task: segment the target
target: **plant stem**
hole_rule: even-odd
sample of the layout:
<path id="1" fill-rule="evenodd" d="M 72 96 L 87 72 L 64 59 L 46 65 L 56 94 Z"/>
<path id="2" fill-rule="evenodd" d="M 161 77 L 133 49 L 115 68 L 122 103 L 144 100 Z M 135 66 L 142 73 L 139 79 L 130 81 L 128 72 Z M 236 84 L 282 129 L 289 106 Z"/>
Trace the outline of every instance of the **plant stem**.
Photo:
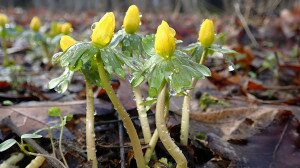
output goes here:
<path id="1" fill-rule="evenodd" d="M 52 65 L 51 60 L 52 58 L 50 53 L 46 42 L 42 41 L 42 46 L 47 58 L 47 62 L 48 60 L 47 64 L 47 68 L 50 68 Z"/>
<path id="2" fill-rule="evenodd" d="M 105 71 L 103 62 L 101 58 L 100 54 L 97 54 L 97 62 L 99 75 L 104 89 L 105 89 L 107 94 L 109 97 L 116 110 L 119 114 L 123 122 L 125 129 L 126 129 L 130 139 L 133 148 L 134 154 L 135 160 L 136 158 L 137 166 L 139 168 L 146 168 L 145 161 L 144 159 L 142 150 L 138 135 L 132 121 L 131 120 L 128 114 L 123 106 L 119 100 L 111 87 L 110 82 Z"/>
<path id="3" fill-rule="evenodd" d="M 55 158 L 56 157 L 55 148 L 53 140 L 53 137 L 51 128 L 48 128 L 48 133 L 52 148 L 52 154 Z"/>
<path id="4" fill-rule="evenodd" d="M 63 161 L 65 165 L 68 165 L 65 158 L 63 153 L 62 150 L 62 138 L 64 129 L 64 125 L 65 124 L 61 125 L 60 135 L 59 140 L 59 151 Z M 61 121 L 62 123 L 66 121 L 62 121 L 65 120 L 60 116 Z"/>
<path id="5" fill-rule="evenodd" d="M 151 136 L 151 132 L 147 116 L 147 112 L 144 105 L 142 105 L 143 101 L 142 95 L 140 89 L 138 87 L 134 87 L 133 90 L 134 95 L 136 103 L 137 109 L 139 115 L 139 119 L 141 123 L 141 126 L 144 138 L 145 143 L 148 144 L 150 142 Z"/>
<path id="6" fill-rule="evenodd" d="M 158 139 L 159 138 L 157 129 L 155 129 L 155 130 L 148 145 L 148 147 L 145 153 L 145 156 L 144 156 L 147 166 L 152 156 L 155 156 L 155 153 L 153 152 L 157 143 Z M 166 98 L 165 103 L 167 106 L 166 105 L 164 111 L 164 115 L 165 121 L 169 113 L 169 97 L 167 100 L 168 94 L 166 94 Z"/>
<path id="7" fill-rule="evenodd" d="M 144 156 L 146 164 L 148 165 L 149 161 L 150 161 L 154 150 L 157 143 L 158 139 L 159 138 L 157 129 L 155 129 L 155 130 L 148 145 L 148 147 L 145 153 L 145 156 Z"/>
<path id="8" fill-rule="evenodd" d="M 165 83 L 164 86 L 159 95 L 157 100 L 155 117 L 156 119 L 156 125 L 159 137 L 163 144 L 166 149 L 174 159 L 175 160 L 177 164 L 176 168 L 187 168 L 187 161 L 185 157 L 182 152 L 172 139 L 170 136 L 170 135 L 166 126 L 165 117 L 164 119 L 165 100 L 165 96 L 167 92 L 167 87 Z"/>
<path id="9" fill-rule="evenodd" d="M 192 89 L 186 91 L 186 95 L 184 97 L 182 108 L 181 128 L 180 133 L 180 143 L 183 145 L 187 146 L 188 144 L 189 123 L 189 121 L 190 105 L 191 99 Z M 204 48 L 204 50 L 202 53 L 202 55 L 199 64 L 205 64 L 207 55 L 208 53 L 208 49 L 206 48 Z M 197 81 L 194 77 L 192 80 L 192 87 L 190 88 L 194 88 L 197 82 Z"/>
<path id="10" fill-rule="evenodd" d="M 3 55 L 4 53 L 3 62 L 4 67 L 5 66 L 9 66 L 10 65 L 10 61 L 8 56 L 7 45 L 6 41 L 3 37 L 2 41 Z"/>
<path id="11" fill-rule="evenodd" d="M 95 140 L 94 125 L 94 114 L 95 110 L 94 105 L 94 97 L 93 93 L 92 86 L 88 80 L 87 79 L 85 80 L 86 86 L 86 127 L 86 139 L 87 151 L 87 155 L 88 161 L 92 160 L 92 166 L 93 168 L 97 168 L 98 166 L 98 164 L 96 154 Z"/>

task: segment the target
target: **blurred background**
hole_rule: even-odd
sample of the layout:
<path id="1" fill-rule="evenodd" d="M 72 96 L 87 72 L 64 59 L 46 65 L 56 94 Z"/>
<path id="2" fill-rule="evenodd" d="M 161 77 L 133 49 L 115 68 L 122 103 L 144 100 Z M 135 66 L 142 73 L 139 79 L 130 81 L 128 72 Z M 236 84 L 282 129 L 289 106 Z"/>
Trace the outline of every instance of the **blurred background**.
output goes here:
<path id="1" fill-rule="evenodd" d="M 27 8 L 45 8 L 54 11 L 79 12 L 87 10 L 104 11 L 109 11 L 113 10 L 124 11 L 127 9 L 130 4 L 135 4 L 140 7 L 141 11 L 148 12 L 159 12 L 163 13 L 168 12 L 199 13 L 206 12 L 220 13 L 221 14 L 225 13 L 229 14 L 234 11 L 233 7 L 235 2 L 241 5 L 242 10 L 249 12 L 249 14 L 259 14 L 257 15 L 277 13 L 282 9 L 291 7 L 295 3 L 299 3 L 299 0 L 232 0 L 42 0 L 1 0 L 1 8 L 14 7 Z"/>

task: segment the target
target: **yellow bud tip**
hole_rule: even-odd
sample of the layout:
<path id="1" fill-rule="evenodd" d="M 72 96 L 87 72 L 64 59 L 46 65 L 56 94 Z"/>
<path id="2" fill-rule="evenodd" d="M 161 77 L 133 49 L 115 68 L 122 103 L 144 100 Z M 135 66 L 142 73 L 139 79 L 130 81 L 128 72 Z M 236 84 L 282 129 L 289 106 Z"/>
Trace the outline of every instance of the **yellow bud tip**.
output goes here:
<path id="1" fill-rule="evenodd" d="M 61 27 L 61 32 L 66 35 L 67 35 L 72 31 L 72 27 L 71 23 L 67 23 L 69 22 L 62 24 Z"/>
<path id="2" fill-rule="evenodd" d="M 208 19 L 207 19 L 202 23 L 199 33 L 199 39 L 198 39 L 200 42 L 202 46 L 206 47 L 210 47 L 211 45 L 214 41 L 214 25 L 212 20 Z"/>
<path id="3" fill-rule="evenodd" d="M 65 51 L 70 47 L 76 43 L 77 43 L 77 41 L 71 37 L 67 35 L 63 35 L 61 38 L 60 42 L 60 46 L 63 52 L 64 51 Z"/>
<path id="4" fill-rule="evenodd" d="M 30 27 L 33 31 L 38 32 L 40 28 L 41 24 L 41 23 L 40 19 L 36 16 L 34 17 L 33 17 L 30 23 Z"/>
<path id="5" fill-rule="evenodd" d="M 176 47 L 175 38 L 176 33 L 174 29 L 170 27 L 169 26 L 167 22 L 163 21 L 162 21 L 161 25 L 158 26 L 157 31 L 155 35 L 155 49 L 156 53 L 165 59 L 167 59 L 171 56 L 172 56 L 174 52 Z"/>
<path id="6" fill-rule="evenodd" d="M 110 42 L 113 36 L 115 28 L 115 17 L 113 12 L 108 12 L 101 18 L 99 22 L 97 22 L 91 36 L 91 41 L 92 39 L 93 44 L 101 48 L 102 48 L 108 45 Z"/>
<path id="7" fill-rule="evenodd" d="M 139 30 L 140 24 L 140 16 L 138 7 L 135 5 L 131 5 L 128 9 L 124 18 L 123 25 L 126 32 L 126 33 L 130 34 L 134 34 L 135 33 Z"/>
<path id="8" fill-rule="evenodd" d="M 8 22 L 8 17 L 4 14 L 0 13 L 0 27 L 4 27 Z"/>

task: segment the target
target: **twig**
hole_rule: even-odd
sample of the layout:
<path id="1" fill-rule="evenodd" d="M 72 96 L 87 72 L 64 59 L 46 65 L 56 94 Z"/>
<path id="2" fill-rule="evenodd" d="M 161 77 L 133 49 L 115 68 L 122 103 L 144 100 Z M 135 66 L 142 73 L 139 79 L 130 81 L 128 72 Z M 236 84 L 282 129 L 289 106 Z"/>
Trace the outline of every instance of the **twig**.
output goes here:
<path id="1" fill-rule="evenodd" d="M 50 154 L 43 148 L 32 139 L 28 138 L 27 138 L 23 140 L 27 143 L 39 153 L 43 156 L 50 156 Z M 21 138 L 22 134 L 20 130 L 18 128 L 12 121 L 10 117 L 7 117 L 2 120 L 2 123 L 8 127 Z M 61 168 L 61 165 L 56 162 L 55 159 L 47 157 L 46 157 L 48 161 L 49 165 L 50 165 L 55 168 Z"/>
<path id="2" fill-rule="evenodd" d="M 95 122 L 95 126 L 100 125 L 108 124 L 113 123 L 122 122 L 122 120 L 121 119 L 117 119 L 115 120 L 103 121 Z M 139 119 L 139 116 L 133 116 L 135 117 L 131 117 L 130 116 L 131 120 L 135 120 Z M 155 116 L 153 115 L 155 114 L 151 113 L 146 116 Z"/>
<path id="3" fill-rule="evenodd" d="M 62 143 L 66 149 L 67 148 L 69 150 L 75 151 L 77 153 L 82 157 L 85 159 L 87 159 L 87 156 L 86 151 L 83 150 L 77 147 L 71 143 L 67 141 L 64 141 L 63 139 Z"/>
<path id="4" fill-rule="evenodd" d="M 281 134 L 277 144 L 276 144 L 275 148 L 273 152 L 272 158 L 272 162 L 270 163 L 269 168 L 275 167 L 273 165 L 273 162 L 276 158 L 276 154 L 280 146 L 285 135 L 287 131 L 287 129 L 290 124 L 290 122 L 292 118 L 290 117 L 285 125 L 285 126 Z"/>
<path id="5" fill-rule="evenodd" d="M 241 22 L 243 27 L 245 30 L 253 45 L 256 47 L 258 46 L 258 44 L 252 33 L 249 28 L 247 23 L 245 19 L 241 13 L 240 8 L 238 3 L 235 3 L 234 5 L 235 11 L 237 15 L 237 16 Z"/>
<path id="6" fill-rule="evenodd" d="M 124 143 L 124 133 L 123 126 L 122 122 L 118 122 L 119 136 L 120 152 L 121 168 L 125 168 L 125 158 Z M 118 118 L 120 119 L 120 117 L 118 114 Z"/>

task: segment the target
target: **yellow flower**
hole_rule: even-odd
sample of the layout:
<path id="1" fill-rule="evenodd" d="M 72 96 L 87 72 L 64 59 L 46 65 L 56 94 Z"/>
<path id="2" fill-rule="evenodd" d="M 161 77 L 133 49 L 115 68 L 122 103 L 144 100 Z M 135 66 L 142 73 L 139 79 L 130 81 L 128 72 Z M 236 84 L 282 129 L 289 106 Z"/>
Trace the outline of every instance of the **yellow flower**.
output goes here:
<path id="1" fill-rule="evenodd" d="M 67 22 L 67 23 L 62 24 L 61 28 L 61 32 L 66 35 L 70 33 L 72 31 L 72 27 L 71 23 Z"/>
<path id="2" fill-rule="evenodd" d="M 38 32 L 40 28 L 41 24 L 41 23 L 40 19 L 36 16 L 34 17 L 33 17 L 30 23 L 30 27 L 33 31 Z"/>
<path id="3" fill-rule="evenodd" d="M 63 35 L 61 38 L 60 42 L 60 46 L 63 52 L 64 51 L 65 51 L 70 47 L 76 43 L 77 43 L 77 41 L 71 37 L 67 35 Z"/>
<path id="4" fill-rule="evenodd" d="M 163 21 L 162 21 L 161 25 L 158 26 L 157 31 L 155 35 L 155 49 L 156 53 L 163 57 L 164 59 L 168 59 L 169 57 L 173 55 L 174 52 L 176 47 L 175 38 L 176 33 L 174 29 L 170 27 L 169 26 L 167 22 Z"/>
<path id="5" fill-rule="evenodd" d="M 138 7 L 135 5 L 131 5 L 128 9 L 125 16 L 123 23 L 123 25 L 125 29 L 126 33 L 133 34 L 139 30 L 140 24 L 140 16 Z"/>
<path id="6" fill-rule="evenodd" d="M 202 46 L 207 47 L 211 46 L 212 42 L 213 44 L 214 38 L 214 25 L 212 20 L 206 19 L 202 24 L 199 32 L 199 36 L 198 40 L 199 40 Z"/>
<path id="7" fill-rule="evenodd" d="M 114 12 L 108 12 L 101 18 L 99 22 L 97 22 L 94 29 L 93 30 L 91 37 L 93 44 L 95 44 L 97 46 L 102 48 L 103 47 L 107 46 L 110 42 L 113 36 L 115 27 L 115 17 L 113 13 Z"/>
<path id="8" fill-rule="evenodd" d="M 8 22 L 8 17 L 4 14 L 0 13 L 0 27 L 4 27 Z"/>
<path id="9" fill-rule="evenodd" d="M 62 25 L 64 24 L 61 23 L 57 23 L 56 27 L 58 35 L 59 34 L 60 34 L 62 29 Z"/>
<path id="10" fill-rule="evenodd" d="M 55 36 L 61 33 L 61 30 L 62 24 L 57 22 L 51 22 L 50 28 L 50 32 L 48 33 L 52 36 Z"/>

